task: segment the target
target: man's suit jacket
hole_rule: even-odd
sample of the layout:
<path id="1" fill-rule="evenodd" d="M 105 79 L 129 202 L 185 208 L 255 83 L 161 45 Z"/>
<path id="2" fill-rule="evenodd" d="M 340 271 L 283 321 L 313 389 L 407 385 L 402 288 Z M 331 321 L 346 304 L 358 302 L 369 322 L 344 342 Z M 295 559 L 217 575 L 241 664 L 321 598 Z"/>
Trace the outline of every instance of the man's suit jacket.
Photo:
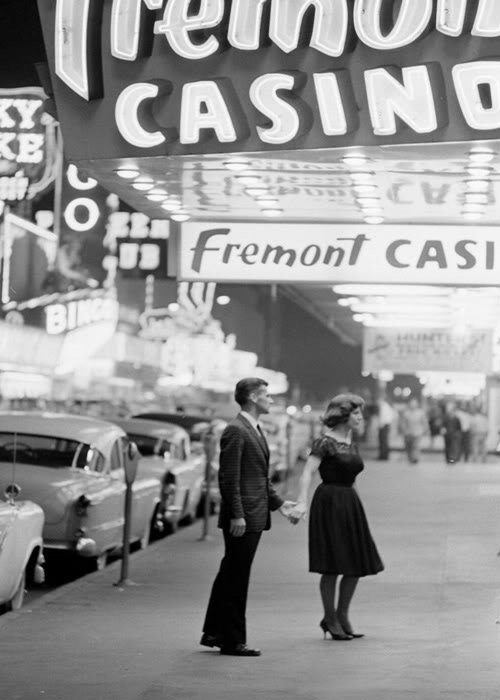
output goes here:
<path id="1" fill-rule="evenodd" d="M 221 504 L 219 520 L 219 527 L 228 529 L 232 518 L 246 518 L 246 532 L 257 532 L 270 529 L 271 524 L 270 511 L 276 510 L 284 503 L 271 485 L 269 478 L 269 451 L 267 445 L 258 435 L 256 431 L 245 417 L 238 415 L 225 429 L 221 437 L 220 448 L 219 486 L 221 495 Z"/>

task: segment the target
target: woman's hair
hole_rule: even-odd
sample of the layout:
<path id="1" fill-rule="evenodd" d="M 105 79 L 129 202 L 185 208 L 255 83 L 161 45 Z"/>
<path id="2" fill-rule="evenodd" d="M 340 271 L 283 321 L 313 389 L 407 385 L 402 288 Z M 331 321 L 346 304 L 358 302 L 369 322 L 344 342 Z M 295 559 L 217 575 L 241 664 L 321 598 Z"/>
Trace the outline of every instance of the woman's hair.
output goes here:
<path id="1" fill-rule="evenodd" d="M 352 412 L 358 408 L 363 408 L 365 404 L 364 400 L 360 396 L 350 393 L 340 394 L 332 398 L 328 404 L 325 413 L 321 419 L 322 423 L 328 428 L 332 428 L 339 424 L 346 423 Z"/>

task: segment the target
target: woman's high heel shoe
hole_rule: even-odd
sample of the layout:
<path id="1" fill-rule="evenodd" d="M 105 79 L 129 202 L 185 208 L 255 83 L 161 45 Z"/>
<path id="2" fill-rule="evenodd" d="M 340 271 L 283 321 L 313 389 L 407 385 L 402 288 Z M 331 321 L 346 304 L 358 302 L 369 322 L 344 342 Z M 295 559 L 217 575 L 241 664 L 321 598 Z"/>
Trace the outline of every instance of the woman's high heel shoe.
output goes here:
<path id="1" fill-rule="evenodd" d="M 348 641 L 353 638 L 348 634 L 340 634 L 333 632 L 328 623 L 324 618 L 319 624 L 324 634 L 324 639 L 328 638 L 327 637 L 327 633 L 331 635 L 332 640 L 343 641 Z"/>
<path id="2" fill-rule="evenodd" d="M 349 630 L 346 626 L 341 623 L 340 624 L 344 632 L 352 638 L 361 638 L 365 636 L 366 635 L 362 634 L 355 633 L 351 630 L 350 632 Z"/>

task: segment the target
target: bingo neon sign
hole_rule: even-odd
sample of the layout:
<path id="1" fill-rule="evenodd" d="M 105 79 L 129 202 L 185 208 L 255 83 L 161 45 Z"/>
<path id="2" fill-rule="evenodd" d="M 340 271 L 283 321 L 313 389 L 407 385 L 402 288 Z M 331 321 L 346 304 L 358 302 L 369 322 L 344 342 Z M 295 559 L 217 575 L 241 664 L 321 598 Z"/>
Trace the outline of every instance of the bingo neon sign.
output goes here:
<path id="1" fill-rule="evenodd" d="M 500 3 L 496 0 L 286 0 L 132 0 L 109 0 L 105 26 L 107 34 L 102 60 L 135 63 L 148 59 L 159 41 L 166 60 L 164 73 L 122 85 L 114 103 L 114 122 L 120 136 L 130 145 L 146 151 L 174 143 L 196 150 L 208 132 L 220 144 L 243 143 L 251 134 L 258 143 L 277 148 L 292 144 L 315 125 L 322 137 L 334 139 L 320 145 L 335 145 L 335 138 L 348 135 L 359 128 L 359 102 L 364 103 L 368 130 L 378 141 L 394 136 L 403 129 L 417 135 L 428 135 L 445 126 L 450 119 L 447 102 L 443 97 L 443 80 L 449 81 L 455 105 L 466 127 L 481 134 L 500 128 L 500 58 L 475 59 L 456 62 L 445 77 L 439 61 L 425 60 L 416 43 L 432 33 L 455 39 L 478 39 L 484 52 L 484 39 L 500 38 Z M 74 93 L 88 102 L 103 96 L 102 66 L 99 59 L 100 36 L 94 30 L 102 25 L 103 1 L 86 0 L 57 0 L 54 19 L 54 70 L 59 79 Z M 283 69 L 276 60 L 276 69 L 251 76 L 242 101 L 240 83 L 227 74 L 189 81 L 184 76 L 206 76 L 206 62 L 225 56 L 225 71 L 233 71 L 226 55 L 247 54 L 249 62 L 259 63 L 259 55 L 271 50 L 285 58 L 300 50 L 301 62 L 305 48 L 331 60 L 312 72 L 282 59 Z M 361 47 L 361 57 L 371 52 L 373 66 L 355 75 L 350 74 L 349 59 Z M 418 58 L 412 65 L 398 64 L 397 51 L 408 51 L 408 46 Z M 186 67 L 181 85 L 175 83 L 179 72 L 171 68 L 182 61 Z M 313 100 L 302 98 L 305 84 Z"/>

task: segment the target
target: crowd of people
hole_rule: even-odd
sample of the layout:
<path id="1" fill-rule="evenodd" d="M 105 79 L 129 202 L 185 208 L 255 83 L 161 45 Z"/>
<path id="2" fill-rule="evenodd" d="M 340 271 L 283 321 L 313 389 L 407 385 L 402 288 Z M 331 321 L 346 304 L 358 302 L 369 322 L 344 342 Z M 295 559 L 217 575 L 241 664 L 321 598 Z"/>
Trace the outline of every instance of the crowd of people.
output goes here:
<path id="1" fill-rule="evenodd" d="M 409 463 L 415 464 L 419 462 L 424 442 L 427 438 L 427 445 L 434 451 L 442 446 L 446 462 L 452 464 L 458 461 L 485 462 L 487 458 L 488 446 L 487 441 L 489 429 L 488 416 L 481 406 L 471 402 L 447 400 L 445 401 L 429 400 L 424 407 L 418 399 L 413 398 L 402 408 L 396 409 L 384 396 L 377 401 L 374 413 L 374 419 L 377 425 L 378 459 L 384 461 L 389 460 L 390 450 L 391 430 L 397 432 L 402 438 Z"/>

